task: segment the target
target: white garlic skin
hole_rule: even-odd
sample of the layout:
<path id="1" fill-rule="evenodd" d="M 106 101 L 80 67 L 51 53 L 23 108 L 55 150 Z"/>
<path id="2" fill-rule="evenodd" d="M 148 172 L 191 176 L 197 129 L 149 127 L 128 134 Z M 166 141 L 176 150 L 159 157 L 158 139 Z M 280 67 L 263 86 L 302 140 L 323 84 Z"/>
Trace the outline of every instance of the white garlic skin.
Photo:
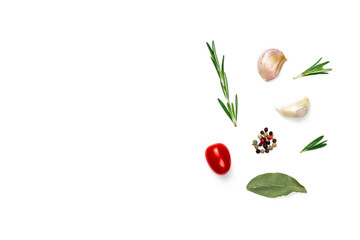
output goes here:
<path id="1" fill-rule="evenodd" d="M 282 115 L 286 117 L 299 118 L 300 118 L 306 115 L 308 111 L 309 105 L 309 99 L 306 97 L 304 97 L 304 98 L 291 104 L 278 108 L 275 109 Z"/>
<path id="2" fill-rule="evenodd" d="M 269 49 L 262 53 L 258 60 L 258 66 L 257 64 L 259 74 L 265 81 L 269 81 L 277 77 L 278 76 L 283 65 L 287 60 L 285 57 L 283 52 L 277 49 Z"/>

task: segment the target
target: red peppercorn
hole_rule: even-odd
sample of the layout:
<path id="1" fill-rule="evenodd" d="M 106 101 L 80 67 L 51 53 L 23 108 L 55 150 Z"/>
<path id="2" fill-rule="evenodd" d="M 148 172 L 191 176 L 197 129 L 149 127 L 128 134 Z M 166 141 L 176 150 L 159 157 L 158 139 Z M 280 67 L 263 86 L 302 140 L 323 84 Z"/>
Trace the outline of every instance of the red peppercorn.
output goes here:
<path id="1" fill-rule="evenodd" d="M 273 139 L 274 135 L 268 135 L 267 138 L 269 140 Z"/>
<path id="2" fill-rule="evenodd" d="M 261 144 L 265 144 L 266 143 L 266 139 L 264 138 L 263 138 L 260 140 Z"/>

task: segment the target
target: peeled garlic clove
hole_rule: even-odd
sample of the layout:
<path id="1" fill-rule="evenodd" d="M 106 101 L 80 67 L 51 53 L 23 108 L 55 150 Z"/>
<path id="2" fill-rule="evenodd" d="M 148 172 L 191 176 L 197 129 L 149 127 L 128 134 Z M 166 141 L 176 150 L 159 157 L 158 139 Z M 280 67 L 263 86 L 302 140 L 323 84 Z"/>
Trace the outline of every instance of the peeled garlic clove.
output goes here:
<path id="1" fill-rule="evenodd" d="M 308 111 L 309 99 L 306 97 L 289 105 L 284 106 L 280 108 L 276 108 L 277 111 L 282 115 L 286 117 L 300 118 L 301 117 L 305 116 Z"/>
<path id="2" fill-rule="evenodd" d="M 277 77 L 283 65 L 287 60 L 284 55 L 284 53 L 277 49 L 269 49 L 262 53 L 258 61 L 258 71 L 260 75 L 265 81 L 269 81 Z"/>

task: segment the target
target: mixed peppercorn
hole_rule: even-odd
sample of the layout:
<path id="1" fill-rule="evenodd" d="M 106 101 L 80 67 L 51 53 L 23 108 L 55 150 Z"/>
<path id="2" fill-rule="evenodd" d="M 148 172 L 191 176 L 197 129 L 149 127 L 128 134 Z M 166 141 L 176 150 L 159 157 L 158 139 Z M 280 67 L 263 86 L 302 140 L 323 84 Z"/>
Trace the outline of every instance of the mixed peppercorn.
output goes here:
<path id="1" fill-rule="evenodd" d="M 266 127 L 265 126 L 264 130 L 261 130 L 259 136 L 258 134 L 259 142 L 257 140 L 253 140 L 253 141 L 252 145 L 255 147 L 256 151 L 257 154 L 262 153 L 269 153 L 269 151 L 273 150 L 273 148 L 277 146 L 277 141 L 274 137 L 274 135 L 272 131 L 268 132 L 268 128 Z M 261 147 L 264 149 L 259 149 Z"/>

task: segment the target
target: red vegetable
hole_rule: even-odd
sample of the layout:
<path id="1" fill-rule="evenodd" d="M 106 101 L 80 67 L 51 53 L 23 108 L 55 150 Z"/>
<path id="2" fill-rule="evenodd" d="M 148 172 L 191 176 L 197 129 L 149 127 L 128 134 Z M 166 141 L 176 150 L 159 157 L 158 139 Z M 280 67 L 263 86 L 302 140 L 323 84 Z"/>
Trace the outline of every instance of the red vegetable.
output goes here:
<path id="1" fill-rule="evenodd" d="M 231 159 L 230 154 L 228 149 L 225 145 L 220 143 L 216 143 L 208 147 L 205 152 L 205 156 L 208 163 L 211 169 L 216 173 L 220 175 L 224 175 L 229 171 L 231 164 Z"/>

